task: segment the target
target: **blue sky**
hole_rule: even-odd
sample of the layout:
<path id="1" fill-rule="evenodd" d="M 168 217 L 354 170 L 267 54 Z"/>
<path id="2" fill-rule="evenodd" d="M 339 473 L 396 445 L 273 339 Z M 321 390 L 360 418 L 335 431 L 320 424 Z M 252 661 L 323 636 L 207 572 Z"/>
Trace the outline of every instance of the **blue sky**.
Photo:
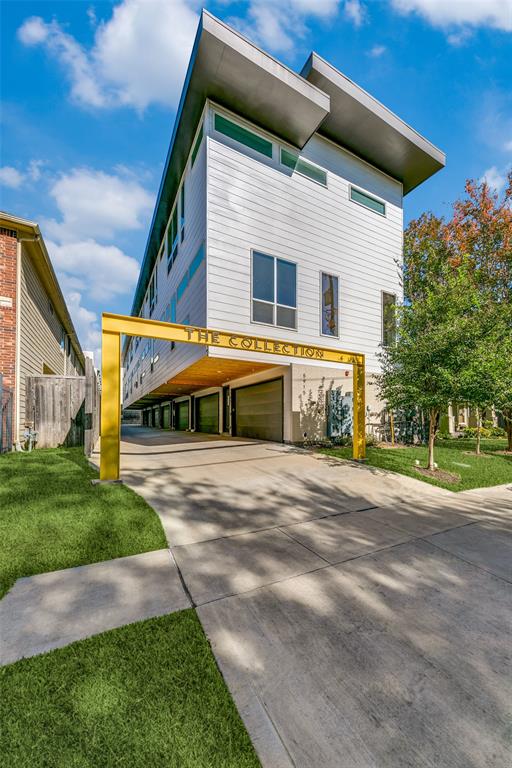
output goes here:
<path id="1" fill-rule="evenodd" d="M 452 201 L 462 193 L 465 179 L 486 177 L 499 191 L 512 157 L 512 0 L 220 0 L 202 3 L 191 0 L 116 0 L 110 3 L 75 0 L 1 0 L 2 15 L 0 208 L 39 222 L 85 349 L 99 349 L 99 320 L 102 311 L 129 312 L 179 96 L 201 5 L 240 30 L 294 69 L 300 70 L 311 49 L 323 56 L 447 153 L 447 168 L 404 199 L 406 222 L 428 208 L 439 214 L 449 213 Z"/>

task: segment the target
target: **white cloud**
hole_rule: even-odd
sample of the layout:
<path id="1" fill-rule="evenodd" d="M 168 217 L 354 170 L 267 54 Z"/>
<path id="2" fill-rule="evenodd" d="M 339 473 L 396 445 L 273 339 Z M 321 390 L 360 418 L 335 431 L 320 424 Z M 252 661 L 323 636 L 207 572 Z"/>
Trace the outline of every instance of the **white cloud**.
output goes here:
<path id="1" fill-rule="evenodd" d="M 39 17 L 28 18 L 17 32 L 22 43 L 30 46 L 41 45 L 59 61 L 70 81 L 72 99 L 82 105 L 95 108 L 113 107 L 123 105 L 142 110 L 152 103 L 175 106 L 181 89 L 197 26 L 199 0 L 124 0 L 114 7 L 112 17 L 97 26 L 93 46 L 89 49 L 84 47 L 55 20 L 48 22 Z M 328 0 L 320 0 L 321 6 Z"/>
<path id="2" fill-rule="evenodd" d="M 344 7 L 344 13 L 347 19 L 349 19 L 356 27 L 360 27 L 364 22 L 366 15 L 366 10 L 364 5 L 358 0 L 346 0 Z"/>
<path id="3" fill-rule="evenodd" d="M 443 28 L 453 25 L 485 26 L 506 31 L 512 31 L 512 0 L 391 0 L 392 7 L 397 11 L 404 14 L 416 13 L 420 15 L 433 25 Z"/>
<path id="4" fill-rule="evenodd" d="M 86 294 L 88 299 L 104 302 L 116 296 L 128 293 L 134 289 L 139 274 L 139 265 L 136 259 L 127 255 L 119 248 L 113 245 L 103 245 L 92 239 L 59 244 L 51 240 L 47 241 L 47 247 L 55 267 L 64 279 L 64 283 L 67 287 Z"/>
<path id="5" fill-rule="evenodd" d="M 57 21 L 46 23 L 41 17 L 31 17 L 18 29 L 18 36 L 22 43 L 29 46 L 44 45 L 50 54 L 58 59 L 71 83 L 71 97 L 78 102 L 95 107 L 106 106 L 107 100 L 98 81 L 90 59 L 86 52 L 78 42 L 70 35 L 64 31 Z"/>
<path id="6" fill-rule="evenodd" d="M 50 220 L 46 222 L 46 227 L 51 237 L 60 241 L 70 242 L 84 238 L 110 238 L 117 232 L 141 229 L 146 225 L 153 206 L 153 198 L 146 189 L 131 177 L 125 177 L 88 169 L 73 169 L 69 173 L 61 175 L 50 189 L 50 195 L 54 198 L 61 215 L 60 221 Z"/>
<path id="7" fill-rule="evenodd" d="M 97 19 L 96 12 L 94 6 L 91 6 L 87 8 L 86 13 L 91 27 L 95 27 L 97 24 Z"/>
<path id="8" fill-rule="evenodd" d="M 40 44 L 46 41 L 50 33 L 51 25 L 47 24 L 39 17 L 29 17 L 23 24 L 18 31 L 18 36 L 22 43 L 29 46 Z"/>
<path id="9" fill-rule="evenodd" d="M 16 168 L 9 166 L 0 167 L 0 184 L 1 184 L 12 189 L 18 189 L 22 184 L 24 180 L 23 174 L 19 172 Z"/>
<path id="10" fill-rule="evenodd" d="M 312 17 L 325 21 L 334 16 L 338 12 L 340 0 L 279 0 L 250 0 L 246 18 L 233 18 L 228 21 L 257 43 L 268 47 L 274 51 L 289 51 L 293 50 L 296 38 L 304 37 L 307 32 L 307 20 Z"/>
<path id="11" fill-rule="evenodd" d="M 145 227 L 153 204 L 152 196 L 137 180 L 133 172 L 116 174 L 90 169 L 78 168 L 61 175 L 50 187 L 49 193 L 59 210 L 56 218 L 41 222 L 43 231 L 47 236 L 47 247 L 56 270 L 83 348 L 92 349 L 97 357 L 99 348 L 97 317 L 87 306 L 92 301 L 103 305 L 118 296 L 132 293 L 139 274 L 139 262 L 111 241 L 118 234 Z"/>
<path id="12" fill-rule="evenodd" d="M 31 160 L 29 164 L 27 174 L 29 178 L 33 181 L 39 181 L 41 177 L 41 168 L 45 165 L 45 161 L 41 160 Z"/>
<path id="13" fill-rule="evenodd" d="M 373 58 L 378 58 L 382 56 L 386 51 L 387 50 L 385 46 L 383 45 L 374 45 L 370 50 L 368 53 L 369 56 Z"/>
<path id="14" fill-rule="evenodd" d="M 83 350 L 92 351 L 94 356 L 94 362 L 98 367 L 101 356 L 101 332 L 97 314 L 94 312 L 85 308 L 82 304 L 82 295 L 77 291 L 72 290 L 66 291 L 64 288 L 65 299 Z"/>
<path id="15" fill-rule="evenodd" d="M 512 152 L 512 140 L 505 142 L 504 146 L 504 150 Z"/>
<path id="16" fill-rule="evenodd" d="M 507 182 L 507 174 L 512 166 L 509 166 L 499 170 L 495 165 L 486 170 L 480 180 L 481 182 L 485 181 L 493 191 L 499 194 L 504 189 Z"/>
<path id="17" fill-rule="evenodd" d="M 456 31 L 451 33 L 447 36 L 447 40 L 449 44 L 455 47 L 460 47 L 466 44 L 474 36 L 474 32 L 471 28 L 467 27 L 462 27 Z"/>
<path id="18" fill-rule="evenodd" d="M 26 170 L 22 171 L 11 166 L 4 166 L 0 168 L 0 184 L 13 189 L 18 189 L 28 181 L 39 181 L 41 177 L 41 168 L 45 165 L 45 161 L 34 159 L 30 161 Z"/>

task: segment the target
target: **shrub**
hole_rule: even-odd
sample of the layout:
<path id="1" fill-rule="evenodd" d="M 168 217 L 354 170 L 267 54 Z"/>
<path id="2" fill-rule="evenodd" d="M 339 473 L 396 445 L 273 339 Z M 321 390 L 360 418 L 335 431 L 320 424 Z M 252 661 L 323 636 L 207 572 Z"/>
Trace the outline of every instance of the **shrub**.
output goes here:
<path id="1" fill-rule="evenodd" d="M 464 429 L 463 436 L 465 438 L 476 438 L 478 431 L 476 427 L 467 427 Z M 481 438 L 487 438 L 491 437 L 491 431 L 483 426 L 480 430 L 480 434 Z"/>

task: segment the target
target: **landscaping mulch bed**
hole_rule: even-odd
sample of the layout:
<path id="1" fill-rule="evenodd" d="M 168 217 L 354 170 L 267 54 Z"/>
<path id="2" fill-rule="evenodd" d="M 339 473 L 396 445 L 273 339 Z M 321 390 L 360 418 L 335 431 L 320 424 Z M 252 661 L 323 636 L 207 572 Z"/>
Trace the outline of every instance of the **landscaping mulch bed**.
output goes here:
<path id="1" fill-rule="evenodd" d="M 434 470 L 430 470 L 426 468 L 422 467 L 415 467 L 415 470 L 422 475 L 445 483 L 456 484 L 460 482 L 461 478 L 458 474 L 450 473 L 440 469 Z"/>
<path id="2" fill-rule="evenodd" d="M 489 452 L 489 455 L 497 455 L 512 456 L 512 451 L 506 450 L 497 450 L 495 451 Z"/>

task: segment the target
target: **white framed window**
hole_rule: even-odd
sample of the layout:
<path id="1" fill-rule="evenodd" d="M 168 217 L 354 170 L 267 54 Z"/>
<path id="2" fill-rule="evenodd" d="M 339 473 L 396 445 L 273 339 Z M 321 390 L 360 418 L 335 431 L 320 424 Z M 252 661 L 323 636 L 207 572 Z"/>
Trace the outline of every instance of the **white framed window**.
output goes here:
<path id="1" fill-rule="evenodd" d="M 386 206 L 385 202 L 354 186 L 350 185 L 349 188 L 349 197 L 351 201 L 373 211 L 382 216 L 386 216 Z"/>
<path id="2" fill-rule="evenodd" d="M 325 272 L 321 272 L 320 277 L 320 298 L 321 306 L 320 329 L 321 335 L 339 338 L 340 333 L 339 324 L 339 276 Z"/>
<path id="3" fill-rule="evenodd" d="M 297 268 L 295 263 L 284 259 L 268 255 L 257 251 L 252 251 L 252 281 L 251 310 L 252 322 L 295 330 L 297 329 Z"/>

